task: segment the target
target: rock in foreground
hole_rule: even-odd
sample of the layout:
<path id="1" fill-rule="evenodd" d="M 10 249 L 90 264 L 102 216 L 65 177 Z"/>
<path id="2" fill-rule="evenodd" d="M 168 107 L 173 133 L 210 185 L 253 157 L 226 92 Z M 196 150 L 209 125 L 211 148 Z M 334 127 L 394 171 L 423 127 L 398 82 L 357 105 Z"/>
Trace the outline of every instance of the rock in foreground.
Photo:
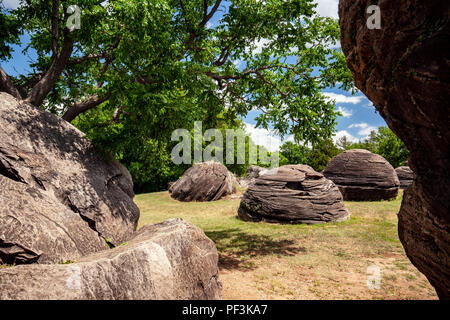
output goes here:
<path id="1" fill-rule="evenodd" d="M 181 178 L 177 181 L 169 188 L 169 192 L 172 198 L 181 201 L 214 201 L 219 199 L 234 192 L 233 179 L 232 175 L 223 164 L 215 162 L 206 162 L 195 164 L 186 171 Z"/>
<path id="2" fill-rule="evenodd" d="M 343 196 L 344 200 L 355 201 L 366 201 L 389 200 L 397 196 L 400 183 L 393 167 L 381 156 L 362 149 L 354 149 L 345 151 L 331 159 L 323 173 L 325 177 L 333 181 L 339 188 Z"/>
<path id="3" fill-rule="evenodd" d="M 327 179 L 321 174 L 314 171 L 311 167 L 304 165 L 287 165 L 269 171 L 255 180 L 253 184 L 249 186 L 241 201 L 238 213 L 239 218 L 245 221 L 261 221 L 291 223 L 304 223 L 313 224 L 334 221 L 341 221 L 346 220 L 349 216 L 349 212 L 345 209 L 341 194 L 333 182 Z"/>
<path id="4" fill-rule="evenodd" d="M 218 255 L 214 243 L 199 229 L 191 224 L 180 219 L 171 219 L 159 224 L 146 226 L 140 229 L 131 240 L 119 247 L 86 256 L 70 264 L 39 265 L 39 264 L 10 267 L 0 269 L 0 299 L 54 299 L 63 300 L 84 299 L 88 300 L 163 299 L 220 299 L 222 286 L 218 275 Z"/>
<path id="5" fill-rule="evenodd" d="M 409 187 L 412 183 L 414 178 L 414 172 L 407 166 L 402 166 L 395 169 L 397 175 L 400 182 L 400 188 L 405 189 Z"/>
<path id="6" fill-rule="evenodd" d="M 70 124 L 54 115 L 17 100 L 6 93 L 0 93 L 0 173 L 2 184 L 0 190 L 0 261 L 11 263 L 41 263 L 62 262 L 107 248 L 106 242 L 117 245 L 128 239 L 135 232 L 139 215 L 139 210 L 132 200 L 134 196 L 132 179 L 127 170 L 115 160 L 104 159 L 82 132 Z"/>
<path id="7" fill-rule="evenodd" d="M 450 299 L 450 199 L 449 195 L 450 177 L 450 136 L 449 113 L 450 89 L 450 17 L 450 0 L 404 0 L 400 1 L 384 0 L 377 1 L 381 14 L 381 29 L 368 30 L 366 10 L 374 2 L 367 0 L 341 0 L 339 6 L 342 49 L 346 57 L 347 65 L 352 72 L 357 86 L 373 103 L 394 133 L 403 141 L 410 152 L 409 165 L 415 173 L 415 180 L 412 186 L 406 190 L 402 206 L 399 213 L 399 235 L 406 252 L 413 264 L 426 275 L 441 299 Z"/>

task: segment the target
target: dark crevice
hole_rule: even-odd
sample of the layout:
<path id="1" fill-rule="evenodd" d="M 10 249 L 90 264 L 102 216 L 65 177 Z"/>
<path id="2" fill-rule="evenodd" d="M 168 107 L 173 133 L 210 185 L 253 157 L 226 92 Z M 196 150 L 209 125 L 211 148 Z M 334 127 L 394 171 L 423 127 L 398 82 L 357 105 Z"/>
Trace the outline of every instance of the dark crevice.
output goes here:
<path id="1" fill-rule="evenodd" d="M 5 264 L 15 265 L 24 264 L 30 264 L 35 263 L 39 260 L 40 256 L 34 252 L 21 246 L 17 244 L 5 242 L 0 238 L 0 260 Z"/>
<path id="2" fill-rule="evenodd" d="M 17 182 L 23 183 L 27 183 L 26 182 L 20 175 L 17 170 L 16 170 L 12 167 L 9 164 L 5 159 L 4 162 L 0 159 L 0 175 L 2 175 Z"/>

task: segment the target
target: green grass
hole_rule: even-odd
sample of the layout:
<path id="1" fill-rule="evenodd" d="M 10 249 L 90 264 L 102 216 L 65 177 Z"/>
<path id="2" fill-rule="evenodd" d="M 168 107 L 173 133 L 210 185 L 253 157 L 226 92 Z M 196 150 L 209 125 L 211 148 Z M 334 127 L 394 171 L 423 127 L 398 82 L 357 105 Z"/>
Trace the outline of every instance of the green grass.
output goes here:
<path id="1" fill-rule="evenodd" d="M 421 275 L 414 279 L 406 275 L 417 271 L 407 259 L 397 234 L 397 215 L 401 202 L 401 193 L 395 200 L 374 202 L 346 202 L 345 204 L 352 217 L 346 222 L 310 225 L 299 225 L 244 222 L 237 218 L 237 210 L 241 199 L 228 198 L 213 202 L 179 202 L 171 199 L 167 192 L 137 195 L 135 200 L 141 210 L 139 226 L 156 223 L 172 218 L 182 218 L 201 228 L 209 238 L 215 242 L 219 253 L 219 263 L 224 284 L 224 297 L 240 299 L 253 298 L 280 298 L 284 299 L 319 298 L 368 298 L 379 299 L 436 297 L 430 285 L 421 288 L 419 284 L 413 293 L 407 288 L 425 278 Z M 366 268 L 373 263 L 381 266 L 384 273 L 384 291 L 368 291 L 365 282 L 367 277 Z"/>

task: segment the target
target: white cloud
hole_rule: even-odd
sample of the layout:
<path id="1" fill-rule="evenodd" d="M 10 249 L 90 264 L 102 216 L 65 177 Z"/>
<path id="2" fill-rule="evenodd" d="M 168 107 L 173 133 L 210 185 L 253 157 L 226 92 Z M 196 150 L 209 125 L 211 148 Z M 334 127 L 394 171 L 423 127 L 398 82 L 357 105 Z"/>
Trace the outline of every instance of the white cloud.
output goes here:
<path id="1" fill-rule="evenodd" d="M 272 152 L 275 151 L 279 151 L 280 147 L 284 142 L 289 141 L 293 142 L 294 140 L 292 135 L 288 136 L 286 140 L 282 141 L 280 137 L 276 135 L 273 131 L 262 128 L 257 128 L 251 124 L 245 123 L 245 131 L 251 138 L 255 144 L 263 146 L 268 150 Z"/>
<path id="2" fill-rule="evenodd" d="M 358 140 L 357 138 L 352 135 L 347 131 L 346 130 L 342 130 L 337 132 L 336 133 L 333 137 L 333 140 L 336 145 L 337 139 L 338 141 L 341 137 L 346 136 L 349 141 L 352 142 L 357 142 Z"/>
<path id="3" fill-rule="evenodd" d="M 16 9 L 19 5 L 20 0 L 3 0 L 3 6 L 7 9 Z"/>
<path id="4" fill-rule="evenodd" d="M 263 48 L 265 48 L 271 41 L 271 40 L 264 38 L 259 39 L 261 40 L 255 41 L 253 42 L 250 48 L 246 48 L 247 53 L 258 54 L 262 53 Z"/>
<path id="5" fill-rule="evenodd" d="M 337 19 L 338 19 L 338 6 L 339 0 L 315 0 L 315 2 L 319 4 L 316 8 L 317 13 L 321 16 L 331 17 Z"/>
<path id="6" fill-rule="evenodd" d="M 353 111 L 349 109 L 339 106 L 337 110 L 342 114 L 342 117 L 351 117 L 353 113 Z"/>
<path id="7" fill-rule="evenodd" d="M 348 127 L 349 128 L 359 128 L 358 135 L 365 137 L 367 137 L 371 132 L 372 131 L 377 131 L 377 127 L 369 125 L 370 124 L 364 123 L 356 123 L 358 124 L 353 124 Z"/>
<path id="8" fill-rule="evenodd" d="M 364 96 L 346 96 L 342 94 L 338 94 L 331 92 L 323 92 L 322 94 L 325 96 L 328 101 L 334 100 L 337 103 L 346 103 L 357 104 L 361 102 L 363 100 Z"/>

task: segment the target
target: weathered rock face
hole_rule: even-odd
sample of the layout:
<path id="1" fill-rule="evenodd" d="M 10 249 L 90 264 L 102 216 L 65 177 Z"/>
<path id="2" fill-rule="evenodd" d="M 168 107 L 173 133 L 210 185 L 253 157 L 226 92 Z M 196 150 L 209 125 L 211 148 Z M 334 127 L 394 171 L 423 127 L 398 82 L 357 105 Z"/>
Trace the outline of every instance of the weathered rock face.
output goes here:
<path id="1" fill-rule="evenodd" d="M 257 178 L 263 173 L 267 172 L 268 170 L 264 168 L 254 165 L 250 165 L 247 170 L 244 178 L 248 180 Z"/>
<path id="2" fill-rule="evenodd" d="M 311 224 L 345 220 L 349 217 L 349 213 L 345 208 L 342 200 L 342 196 L 338 189 L 333 182 L 327 179 L 321 174 L 314 171 L 311 167 L 304 165 L 287 165 L 269 171 L 255 180 L 253 184 L 249 186 L 241 201 L 238 211 L 239 218 L 246 221 L 261 221 L 291 223 L 306 223 Z"/>
<path id="3" fill-rule="evenodd" d="M 268 172 L 268 169 L 260 167 L 255 165 L 250 165 L 247 169 L 246 173 L 243 179 L 240 180 L 240 185 L 245 188 L 247 188 L 252 184 L 256 181 L 254 180 L 259 177 L 265 173 Z"/>
<path id="4" fill-rule="evenodd" d="M 195 164 L 186 171 L 181 178 L 170 187 L 169 192 L 174 199 L 181 201 L 213 201 L 218 200 L 224 196 L 231 194 L 235 191 L 233 185 L 232 175 L 223 164 L 215 162 L 205 162 L 201 163 Z"/>
<path id="5" fill-rule="evenodd" d="M 397 175 L 400 182 L 400 188 L 405 189 L 409 187 L 412 183 L 414 179 L 414 172 L 407 166 L 402 166 L 395 169 Z"/>
<path id="6" fill-rule="evenodd" d="M 82 256 L 92 252 L 109 249 L 104 239 L 101 239 L 97 233 L 89 227 L 88 223 L 82 219 L 78 213 L 74 212 L 48 195 L 40 189 L 5 177 L 0 175 L 1 192 L 0 197 L 0 262 L 8 264 L 41 263 L 55 263 L 78 259 Z"/>
<path id="7" fill-rule="evenodd" d="M 200 229 L 180 219 L 171 219 L 159 224 L 144 227 L 138 231 L 130 241 L 124 245 L 84 257 L 70 264 L 38 265 L 40 264 L 24 265 L 0 269 L 0 300 L 9 299 L 50 299 L 75 300 L 146 299 L 220 299 L 222 286 L 218 275 L 218 255 L 215 245 Z"/>
<path id="8" fill-rule="evenodd" d="M 373 201 L 396 198 L 400 184 L 393 167 L 381 156 L 362 149 L 352 149 L 344 152 L 331 159 L 323 173 L 325 177 L 333 181 L 339 188 L 343 196 L 344 200 L 355 201 Z"/>
<path id="9" fill-rule="evenodd" d="M 448 107 L 450 99 L 450 44 L 448 37 L 450 30 L 450 2 L 445 0 L 432 0 L 428 1 L 410 0 L 397 1 L 381 0 L 377 2 L 381 13 L 381 29 L 369 30 L 366 26 L 366 8 L 373 3 L 369 0 L 341 0 L 339 7 L 341 34 L 341 45 L 347 59 L 347 63 L 354 76 L 357 87 L 366 94 L 386 121 L 389 126 L 402 140 L 410 151 L 409 165 L 416 175 L 416 179 L 412 186 L 406 190 L 403 203 L 399 213 L 399 235 L 408 256 L 416 267 L 425 274 L 441 298 L 450 299 L 450 235 L 449 231 L 450 217 L 450 199 L 449 195 L 450 177 L 450 124 Z"/>
<path id="10" fill-rule="evenodd" d="M 0 93 L 0 174 L 1 178 L 0 201 L 0 261 L 11 263 L 24 263 L 37 262 L 41 263 L 60 262 L 106 248 L 106 240 L 113 245 L 117 245 L 127 240 L 136 229 L 139 214 L 139 210 L 133 201 L 133 184 L 128 171 L 116 161 L 105 160 L 79 130 L 56 116 L 18 101 L 7 93 Z"/>

